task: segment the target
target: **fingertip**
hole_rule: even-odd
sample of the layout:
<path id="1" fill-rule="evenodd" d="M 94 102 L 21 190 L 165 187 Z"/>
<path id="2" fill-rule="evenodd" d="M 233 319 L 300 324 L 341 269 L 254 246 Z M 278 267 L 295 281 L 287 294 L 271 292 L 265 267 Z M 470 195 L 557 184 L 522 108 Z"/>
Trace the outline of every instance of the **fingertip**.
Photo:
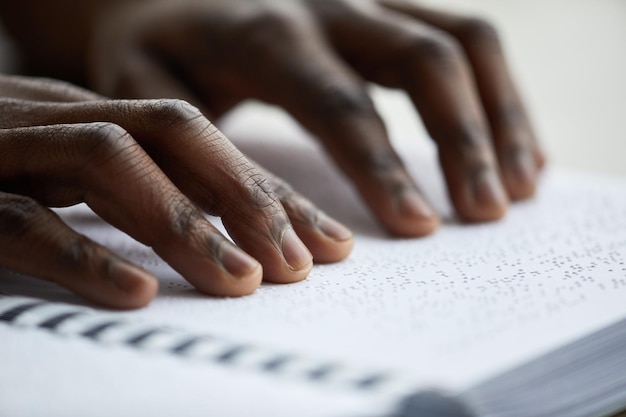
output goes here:
<path id="1" fill-rule="evenodd" d="M 53 281 L 91 302 L 95 303 L 107 308 L 124 310 L 141 308 L 147 305 L 156 295 L 158 291 L 158 281 L 153 275 L 138 267 L 123 261 L 116 261 L 111 262 L 104 276 L 100 272 L 88 271 L 83 272 L 80 280 L 50 279 Z"/>
<path id="2" fill-rule="evenodd" d="M 223 297 L 238 297 L 252 294 L 261 284 L 263 273 L 263 269 L 260 263 L 241 249 L 225 239 L 220 241 L 219 245 L 216 252 L 216 258 L 208 270 L 208 274 L 206 268 L 196 268 L 189 272 L 192 274 L 188 278 L 198 290 L 208 295 Z M 198 276 L 200 272 L 203 276 Z"/>
<path id="3" fill-rule="evenodd" d="M 488 204 L 486 203 L 470 205 L 465 206 L 457 204 L 457 212 L 461 220 L 468 223 L 478 223 L 496 221 L 502 219 L 505 215 L 508 209 L 508 200 L 504 201 L 494 201 Z"/>
<path id="4" fill-rule="evenodd" d="M 332 241 L 328 244 L 321 244 L 316 247 L 312 244 L 309 246 L 313 255 L 314 262 L 319 263 L 334 263 L 343 260 L 349 256 L 354 246 L 354 242 L 353 238 L 349 238 L 342 241 Z"/>
<path id="5" fill-rule="evenodd" d="M 258 288 L 262 280 L 263 268 L 259 262 L 241 249 L 210 228 L 207 234 L 199 239 L 206 241 L 205 245 L 194 245 L 183 251 L 160 250 L 156 252 L 165 260 L 201 293 L 211 296 L 222 297 L 237 297 L 251 294 Z M 175 246 L 176 250 L 182 246 Z"/>
<path id="6" fill-rule="evenodd" d="M 533 151 L 533 153 L 537 167 L 537 171 L 541 172 L 545 167 L 548 161 L 548 157 L 543 153 L 539 150 L 538 149 Z"/>
<path id="7" fill-rule="evenodd" d="M 156 296 L 158 289 L 158 281 L 153 275 L 143 269 L 129 263 L 122 261 L 113 261 L 109 266 L 108 274 L 118 293 L 114 297 L 105 299 L 99 301 L 114 308 L 129 309 L 133 309 L 142 307 L 146 305 Z"/>
<path id="8" fill-rule="evenodd" d="M 535 192 L 538 173 L 541 169 L 534 155 L 529 151 L 526 151 L 517 153 L 515 158 L 508 164 L 503 167 L 503 179 L 509 196 L 513 201 L 525 199 L 533 196 Z"/>
<path id="9" fill-rule="evenodd" d="M 308 271 L 312 268 L 313 256 L 309 250 L 297 234 L 291 225 L 284 230 L 282 238 L 282 250 L 284 259 L 291 270 L 296 273 L 303 271 Z"/>
<path id="10" fill-rule="evenodd" d="M 249 295 L 255 292 L 261 284 L 263 276 L 263 269 L 260 263 L 255 261 L 254 267 L 248 269 L 236 276 L 226 273 L 215 276 L 208 277 L 204 276 L 199 279 L 190 279 L 198 291 L 211 296 L 224 297 L 240 297 Z"/>
<path id="11" fill-rule="evenodd" d="M 315 221 L 316 225 L 322 236 L 331 241 L 339 243 L 350 240 L 352 240 L 352 232 L 349 228 L 322 212 L 318 210 Z"/>
<path id="12" fill-rule="evenodd" d="M 313 257 L 314 262 L 319 263 L 331 263 L 340 261 L 346 258 L 351 252 L 354 245 L 353 235 L 350 229 L 324 213 L 319 211 L 316 216 L 314 224 L 297 222 L 294 223 L 294 228 L 297 234 L 306 245 Z"/>
<path id="13" fill-rule="evenodd" d="M 517 201 L 524 200 L 530 198 L 535 195 L 536 189 L 536 179 L 532 179 L 528 178 L 523 180 L 515 177 L 511 178 L 511 176 L 507 175 L 505 177 L 505 182 L 507 190 L 509 197 L 512 201 Z"/>
<path id="14" fill-rule="evenodd" d="M 468 223 L 495 221 L 500 219 L 505 215 L 508 208 L 509 199 L 501 180 L 494 170 L 490 169 L 484 169 L 475 173 L 470 179 L 466 189 L 467 194 L 461 196 L 461 198 L 457 195 L 451 195 L 460 218 Z"/>
<path id="15" fill-rule="evenodd" d="M 462 208 L 457 208 L 458 215 L 462 221 L 469 223 L 479 223 L 497 221 L 501 219 L 505 216 L 508 209 L 508 203 L 500 202 L 498 203 L 494 203 L 490 205 L 478 205 Z"/>
<path id="16" fill-rule="evenodd" d="M 263 254 L 261 262 L 263 266 L 263 280 L 274 283 L 285 284 L 298 282 L 303 280 L 308 276 L 312 269 L 313 265 L 313 256 L 307 247 L 295 231 L 290 223 L 289 225 L 285 227 L 280 235 L 280 239 L 276 246 L 274 246 L 272 252 Z"/>
<path id="17" fill-rule="evenodd" d="M 413 218 L 405 219 L 394 219 L 393 223 L 389 223 L 386 225 L 389 232 L 393 235 L 399 237 L 411 238 L 412 237 L 425 237 L 435 232 L 440 225 L 440 221 L 438 217 L 434 216 L 432 217 Z"/>
<path id="18" fill-rule="evenodd" d="M 218 258 L 223 269 L 236 281 L 249 279 L 249 277 L 258 275 L 258 271 L 260 265 L 256 260 L 239 248 L 224 239 L 220 244 L 218 251 Z"/>
<path id="19" fill-rule="evenodd" d="M 395 197 L 392 197 L 393 204 L 390 210 L 379 213 L 379 218 L 388 231 L 392 234 L 399 237 L 419 237 L 426 236 L 433 233 L 439 227 L 439 219 L 435 212 L 419 193 L 413 190 L 406 190 Z"/>
<path id="20" fill-rule="evenodd" d="M 346 258 L 351 252 L 354 246 L 353 233 L 349 228 L 324 213 L 319 211 L 316 217 L 316 222 L 317 235 L 323 239 L 307 241 L 307 245 L 311 250 L 315 262 L 324 263 L 328 263 L 337 262 Z"/>

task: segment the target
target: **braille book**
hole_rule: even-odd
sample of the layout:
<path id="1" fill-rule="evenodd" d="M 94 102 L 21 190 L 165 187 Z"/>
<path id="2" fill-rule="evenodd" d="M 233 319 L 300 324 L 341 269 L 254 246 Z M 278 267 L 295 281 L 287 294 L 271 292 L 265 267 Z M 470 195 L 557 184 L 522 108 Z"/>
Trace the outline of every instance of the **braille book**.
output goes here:
<path id="1" fill-rule="evenodd" d="M 107 225 L 84 206 L 58 210 L 63 219 L 73 227 L 155 273 L 160 281 L 160 292 L 152 304 L 142 310 L 119 312 L 102 310 L 53 285 L 3 270 L 0 276 L 0 376 L 0 416 L 108 416 L 117 415 L 150 416 L 365 417 L 370 416 L 579 417 L 605 416 L 626 406 L 626 180 L 557 170 L 546 173 L 536 198 L 512 205 L 506 217 L 498 222 L 468 225 L 457 222 L 445 206 L 443 188 L 425 191 L 444 215 L 441 229 L 431 236 L 419 239 L 392 239 L 378 227 L 352 191 L 331 169 L 307 167 L 305 160 L 291 162 L 313 173 L 294 185 L 301 190 L 313 190 L 309 196 L 355 231 L 355 252 L 342 263 L 315 266 L 308 280 L 290 285 L 265 284 L 252 296 L 234 299 L 207 297 L 198 293 L 150 250 Z"/>

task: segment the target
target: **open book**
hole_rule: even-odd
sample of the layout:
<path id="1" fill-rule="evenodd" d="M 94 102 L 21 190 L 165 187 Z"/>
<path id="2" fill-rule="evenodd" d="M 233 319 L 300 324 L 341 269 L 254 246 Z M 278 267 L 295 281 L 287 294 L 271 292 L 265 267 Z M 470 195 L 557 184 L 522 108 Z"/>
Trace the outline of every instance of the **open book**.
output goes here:
<path id="1" fill-rule="evenodd" d="M 100 221 L 85 206 L 59 210 L 64 219 L 78 230 L 154 272 L 162 282 L 158 298 L 147 308 L 129 312 L 103 311 L 50 284 L 0 270 L 0 325 L 0 415 L 93 416 L 131 415 L 138 416 L 353 416 L 474 416 L 478 417 L 567 416 L 603 416 L 626 406 L 626 179 L 554 170 L 546 173 L 536 199 L 512 205 L 504 221 L 468 226 L 453 220 L 433 158 L 399 144 L 431 202 L 445 215 L 442 228 L 432 236 L 420 239 L 391 239 L 383 233 L 351 189 L 310 142 L 273 142 L 274 146 L 241 147 L 277 173 L 289 177 L 293 185 L 356 232 L 356 246 L 350 258 L 338 264 L 316 266 L 307 281 L 289 285 L 263 285 L 254 295 L 235 299 L 210 298 L 199 294 L 148 249 Z"/>

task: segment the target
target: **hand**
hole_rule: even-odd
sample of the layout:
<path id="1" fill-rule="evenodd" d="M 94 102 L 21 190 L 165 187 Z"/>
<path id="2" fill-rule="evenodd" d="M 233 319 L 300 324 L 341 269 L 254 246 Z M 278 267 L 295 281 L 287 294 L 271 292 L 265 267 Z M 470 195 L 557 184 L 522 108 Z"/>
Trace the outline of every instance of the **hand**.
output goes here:
<path id="1" fill-rule="evenodd" d="M 63 83 L 40 79 L 0 76 L 0 262 L 0 266 L 55 282 L 88 299 L 110 307 L 131 308 L 146 304 L 156 293 L 157 281 L 151 274 L 69 228 L 47 206 L 67 206 L 84 202 L 106 221 L 150 247 L 201 292 L 221 296 L 238 296 L 252 293 L 262 280 L 285 283 L 303 280 L 312 268 L 312 256 L 319 261 L 337 261 L 347 256 L 353 246 L 349 230 L 323 214 L 281 180 L 269 174 L 266 178 L 194 107 L 181 100 L 108 100 L 89 92 Z M 203 211 L 220 217 L 236 244 L 232 244 L 205 219 Z"/>
<path id="2" fill-rule="evenodd" d="M 538 173 L 544 162 L 526 112 L 505 63 L 501 44 L 493 27 L 486 22 L 428 8 L 407 0 L 310 0 L 294 1 L 260 0 L 221 0 L 181 1 L 155 0 L 118 4 L 100 18 L 93 35 L 90 55 L 92 79 L 99 90 L 118 97 L 181 97 L 201 107 L 206 114 L 217 117 L 247 97 L 282 106 L 319 138 L 342 171 L 350 178 L 370 208 L 389 231 L 398 235 L 417 236 L 431 233 L 438 225 L 437 216 L 418 190 L 389 141 L 383 124 L 365 90 L 365 80 L 408 92 L 439 149 L 439 158 L 452 202 L 462 220 L 473 222 L 499 219 L 505 212 L 509 201 L 533 196 Z"/>

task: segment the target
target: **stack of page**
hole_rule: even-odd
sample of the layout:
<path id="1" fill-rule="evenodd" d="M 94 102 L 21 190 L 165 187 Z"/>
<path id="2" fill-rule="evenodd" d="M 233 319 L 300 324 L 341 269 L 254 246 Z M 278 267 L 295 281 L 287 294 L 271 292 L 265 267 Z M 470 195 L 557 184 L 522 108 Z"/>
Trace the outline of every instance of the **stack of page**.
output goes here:
<path id="1" fill-rule="evenodd" d="M 253 295 L 241 298 L 212 298 L 200 294 L 148 249 L 101 221 L 83 205 L 58 211 L 71 226 L 157 274 L 161 292 L 148 308 L 127 312 L 104 311 L 57 287 L 4 270 L 0 271 L 0 356 L 0 415 L 14 416 L 135 415 L 318 417 L 412 416 L 548 417 L 603 416 L 626 406 L 626 179 L 556 170 L 546 172 L 535 199 L 513 204 L 502 222 L 466 225 L 454 220 L 435 163 L 402 151 L 429 198 L 443 215 L 442 227 L 433 236 L 417 239 L 392 239 L 380 229 L 347 183 L 313 145 L 285 144 L 279 150 L 251 155 L 279 173 L 289 176 L 294 186 L 355 231 L 355 252 L 342 263 L 316 266 L 307 281 L 289 285 L 264 285 Z"/>

